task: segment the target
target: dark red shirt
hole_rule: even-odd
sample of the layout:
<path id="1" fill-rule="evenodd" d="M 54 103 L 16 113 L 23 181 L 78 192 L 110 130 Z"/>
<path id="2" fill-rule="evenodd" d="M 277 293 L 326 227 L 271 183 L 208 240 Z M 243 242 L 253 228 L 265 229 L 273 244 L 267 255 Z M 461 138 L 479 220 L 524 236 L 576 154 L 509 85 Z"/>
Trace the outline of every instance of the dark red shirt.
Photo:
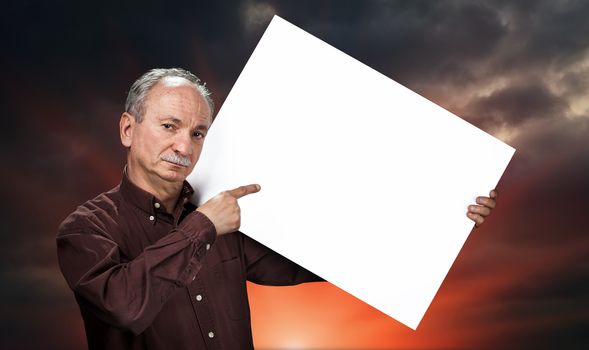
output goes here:
<path id="1" fill-rule="evenodd" d="M 246 280 L 265 285 L 291 285 L 311 281 L 320 281 L 320 278 L 239 232 L 218 237 L 211 221 L 190 202 L 193 191 L 186 181 L 174 213 L 169 215 L 158 199 L 134 185 L 125 174 L 117 187 L 83 204 L 67 217 L 61 225 L 57 237 L 58 258 L 61 270 L 76 298 L 84 321 L 89 349 L 253 349 Z"/>

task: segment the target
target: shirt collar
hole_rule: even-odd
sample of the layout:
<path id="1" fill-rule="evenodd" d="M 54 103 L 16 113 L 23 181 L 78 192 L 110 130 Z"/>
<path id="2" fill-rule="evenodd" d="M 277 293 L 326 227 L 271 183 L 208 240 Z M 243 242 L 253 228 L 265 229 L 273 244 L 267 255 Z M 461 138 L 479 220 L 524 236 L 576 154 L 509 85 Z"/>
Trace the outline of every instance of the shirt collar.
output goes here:
<path id="1" fill-rule="evenodd" d="M 125 166 L 120 186 L 120 191 L 123 198 L 146 212 L 153 214 L 157 211 L 164 211 L 162 201 L 160 200 L 150 193 L 142 189 L 133 183 L 129 178 L 127 172 L 127 166 Z M 187 181 L 183 181 L 183 185 L 180 193 L 179 204 L 181 205 L 188 202 L 194 193 L 193 189 Z"/>

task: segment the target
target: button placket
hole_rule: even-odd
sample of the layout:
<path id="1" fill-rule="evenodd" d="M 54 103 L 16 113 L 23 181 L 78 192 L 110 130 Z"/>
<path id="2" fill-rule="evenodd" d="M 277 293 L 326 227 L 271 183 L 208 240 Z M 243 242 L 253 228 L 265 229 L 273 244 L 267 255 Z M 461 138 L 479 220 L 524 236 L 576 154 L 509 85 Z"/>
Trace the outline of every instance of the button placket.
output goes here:
<path id="1" fill-rule="evenodd" d="M 196 282 L 189 285 L 188 290 L 192 300 L 192 305 L 203 336 L 207 341 L 216 342 L 215 325 L 213 314 L 211 312 L 209 304 L 205 298 L 206 290 L 201 279 L 197 277 Z"/>

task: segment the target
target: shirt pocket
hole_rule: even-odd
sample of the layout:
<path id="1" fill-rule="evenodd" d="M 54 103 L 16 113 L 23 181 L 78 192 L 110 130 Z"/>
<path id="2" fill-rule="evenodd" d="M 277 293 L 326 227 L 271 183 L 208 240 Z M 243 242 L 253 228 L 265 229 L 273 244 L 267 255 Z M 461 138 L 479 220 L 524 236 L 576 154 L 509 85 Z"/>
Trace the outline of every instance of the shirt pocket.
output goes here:
<path id="1" fill-rule="evenodd" d="M 229 317 L 234 320 L 243 320 L 247 315 L 248 308 L 246 281 L 246 276 L 242 269 L 240 258 L 236 257 L 228 260 L 222 261 L 213 266 L 213 270 L 215 281 L 215 292 L 219 297 L 219 301 L 222 308 L 227 312 Z"/>

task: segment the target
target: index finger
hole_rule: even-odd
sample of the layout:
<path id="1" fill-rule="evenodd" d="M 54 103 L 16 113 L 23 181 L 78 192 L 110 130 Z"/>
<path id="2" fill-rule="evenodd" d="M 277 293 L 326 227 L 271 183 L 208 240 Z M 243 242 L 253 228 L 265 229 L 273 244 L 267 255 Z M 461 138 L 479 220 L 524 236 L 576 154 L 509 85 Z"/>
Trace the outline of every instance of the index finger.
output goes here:
<path id="1" fill-rule="evenodd" d="M 251 184 L 249 185 L 241 186 L 231 190 L 227 191 L 231 196 L 237 199 L 238 199 L 247 195 L 258 192 L 260 190 L 260 186 L 257 184 Z"/>

